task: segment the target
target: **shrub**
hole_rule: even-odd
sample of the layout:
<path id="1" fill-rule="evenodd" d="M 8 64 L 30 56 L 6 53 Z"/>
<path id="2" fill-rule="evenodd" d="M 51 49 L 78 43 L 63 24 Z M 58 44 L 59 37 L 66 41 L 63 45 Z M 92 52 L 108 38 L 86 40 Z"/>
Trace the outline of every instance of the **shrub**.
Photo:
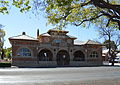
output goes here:
<path id="1" fill-rule="evenodd" d="M 0 62 L 0 67 L 11 67 L 11 63 L 9 62 Z"/>

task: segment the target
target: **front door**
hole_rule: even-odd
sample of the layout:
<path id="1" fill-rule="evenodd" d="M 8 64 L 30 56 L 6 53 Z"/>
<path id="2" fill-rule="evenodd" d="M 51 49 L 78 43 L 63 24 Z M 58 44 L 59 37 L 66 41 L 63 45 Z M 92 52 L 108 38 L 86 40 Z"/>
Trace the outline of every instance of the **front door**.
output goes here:
<path id="1" fill-rule="evenodd" d="M 67 51 L 63 50 L 62 50 L 58 52 L 57 55 L 57 65 L 60 66 L 69 66 L 70 59 L 69 54 Z"/>

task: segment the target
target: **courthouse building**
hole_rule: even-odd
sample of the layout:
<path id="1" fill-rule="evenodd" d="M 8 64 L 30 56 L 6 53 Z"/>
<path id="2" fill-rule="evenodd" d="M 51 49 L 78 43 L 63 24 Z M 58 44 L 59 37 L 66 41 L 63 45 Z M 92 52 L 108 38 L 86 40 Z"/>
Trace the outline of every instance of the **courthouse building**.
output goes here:
<path id="1" fill-rule="evenodd" d="M 20 67 L 49 67 L 66 66 L 97 66 L 102 65 L 102 47 L 100 43 L 90 40 L 89 40 L 85 42 L 75 41 L 76 37 L 68 35 L 68 31 L 53 29 L 49 29 L 47 33 L 39 34 L 39 30 L 37 30 L 37 38 L 34 38 L 29 36 L 24 32 L 20 35 L 12 37 L 9 38 L 10 42 L 12 46 L 12 65 Z"/>

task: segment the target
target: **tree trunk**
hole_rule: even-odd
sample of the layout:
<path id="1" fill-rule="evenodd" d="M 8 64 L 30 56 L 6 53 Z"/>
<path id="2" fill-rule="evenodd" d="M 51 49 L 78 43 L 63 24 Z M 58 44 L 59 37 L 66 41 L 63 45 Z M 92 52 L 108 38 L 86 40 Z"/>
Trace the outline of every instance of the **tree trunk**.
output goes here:
<path id="1" fill-rule="evenodd" d="M 1 58 L 3 61 L 4 57 L 4 50 L 2 48 Z"/>
<path id="2" fill-rule="evenodd" d="M 113 59 L 111 66 L 114 66 L 114 61 Z"/>
<path id="3" fill-rule="evenodd" d="M 111 55 L 112 59 L 112 66 L 114 66 L 116 55 L 114 50 Z"/>

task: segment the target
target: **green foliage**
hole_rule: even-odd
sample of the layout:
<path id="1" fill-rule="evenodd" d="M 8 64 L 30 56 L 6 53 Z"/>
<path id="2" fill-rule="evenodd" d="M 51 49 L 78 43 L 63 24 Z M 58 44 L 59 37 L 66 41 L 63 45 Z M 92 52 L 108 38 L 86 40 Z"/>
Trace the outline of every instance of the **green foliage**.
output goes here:
<path id="1" fill-rule="evenodd" d="M 15 7 L 20 9 L 20 12 L 24 12 L 27 11 L 31 8 L 30 4 L 30 0 L 11 0 L 13 1 L 7 0 L 1 0 L 0 3 L 0 13 L 5 14 L 9 13 L 8 8 L 11 6 L 15 6 Z"/>
<path id="2" fill-rule="evenodd" d="M 7 9 L 9 1 L 0 1 L 0 13 L 4 13 L 2 14 L 8 13 L 8 10 Z"/>
<path id="3" fill-rule="evenodd" d="M 108 19 L 110 18 L 106 17 L 99 16 L 101 15 L 101 11 L 106 11 L 104 12 L 109 13 L 109 10 L 108 9 L 104 9 L 97 7 L 90 3 L 87 3 L 91 1 L 92 0 L 45 0 L 47 5 L 46 4 L 46 9 L 47 15 L 46 15 L 48 19 L 48 24 L 52 24 L 58 26 L 63 25 L 60 27 L 63 27 L 67 25 L 67 24 L 80 25 L 82 24 L 82 26 L 86 26 L 88 23 L 83 21 L 85 21 L 85 20 L 95 24 L 96 24 L 98 27 L 100 23 L 101 24 L 102 21 L 101 18 L 107 21 L 102 25 L 106 25 L 108 23 Z M 118 24 L 112 21 L 110 21 L 109 26 L 110 27 L 114 25 L 115 28 L 118 28 Z M 120 2 L 119 0 L 109 0 L 109 3 L 114 4 L 119 4 Z"/>
<path id="4" fill-rule="evenodd" d="M 2 29 L 0 29 L 0 57 L 3 58 L 3 49 L 4 41 L 5 31 Z M 2 26 L 1 24 L 0 28 L 4 27 Z"/>
<path id="5" fill-rule="evenodd" d="M 8 59 L 11 59 L 12 55 L 12 48 L 11 47 L 9 48 L 4 49 L 5 53 L 5 57 Z"/>
<path id="6" fill-rule="evenodd" d="M 4 42 L 5 31 L 2 29 L 0 29 L 0 51 L 2 49 Z"/>
<path id="7" fill-rule="evenodd" d="M 9 48 L 3 48 L 3 59 L 6 59 L 4 58 L 11 60 L 12 54 L 12 48 L 11 47 Z"/>
<path id="8" fill-rule="evenodd" d="M 116 9 L 120 7 L 115 8 L 115 13 L 113 9 L 109 9 L 102 7 L 104 8 L 95 5 L 93 2 L 96 2 L 96 0 L 11 0 L 13 1 L 7 0 L 1 0 L 0 3 L 0 13 L 1 13 L 5 14 L 9 12 L 8 10 L 9 6 L 15 6 L 15 7 L 20 9 L 20 12 L 24 12 L 28 11 L 32 8 L 33 14 L 36 9 L 37 13 L 37 16 L 39 12 L 37 11 L 41 11 L 41 6 L 44 6 L 45 8 L 46 16 L 48 20 L 47 24 L 51 24 L 56 26 L 58 28 L 62 28 L 69 24 L 75 25 L 78 26 L 82 25 L 82 26 L 86 27 L 88 24 L 89 23 L 87 22 L 96 24 L 98 27 L 101 24 L 105 26 L 106 26 L 107 24 L 108 28 L 112 26 L 114 28 L 120 29 L 120 24 L 117 20 L 114 20 L 116 18 L 113 18 L 113 22 L 111 19 L 111 17 L 109 16 L 112 16 L 114 17 L 115 14 L 115 16 L 117 15 L 116 10 L 118 11 L 120 11 Z M 106 3 L 108 1 L 110 2 L 108 3 L 115 6 L 120 5 L 120 1 L 119 0 L 98 0 Z M 104 20 L 104 23 L 100 23 L 103 22 Z M 102 5 L 105 6 L 107 5 Z M 101 5 L 100 3 L 99 5 Z M 102 15 L 103 14 L 105 15 Z"/>
<path id="9" fill-rule="evenodd" d="M 30 6 L 29 5 L 29 0 L 13 0 L 12 6 L 13 5 L 18 8 L 20 8 L 21 13 L 22 12 L 27 11 L 32 7 Z"/>

